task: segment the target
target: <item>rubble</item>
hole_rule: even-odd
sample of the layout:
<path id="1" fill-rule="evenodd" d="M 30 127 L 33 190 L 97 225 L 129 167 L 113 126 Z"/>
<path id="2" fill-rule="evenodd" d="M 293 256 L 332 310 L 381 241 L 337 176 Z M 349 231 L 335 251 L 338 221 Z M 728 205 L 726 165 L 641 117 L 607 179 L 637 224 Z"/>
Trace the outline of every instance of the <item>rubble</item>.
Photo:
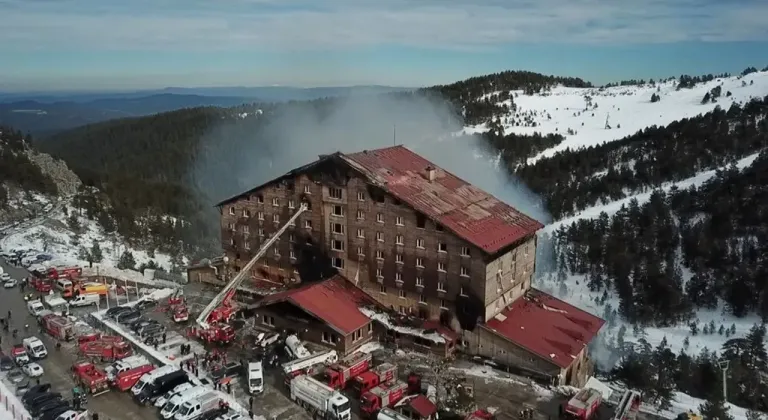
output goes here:
<path id="1" fill-rule="evenodd" d="M 446 343 L 446 338 L 441 334 L 433 330 L 434 332 L 420 328 L 412 321 L 412 318 L 403 318 L 395 319 L 386 313 L 378 312 L 370 308 L 360 307 L 359 310 L 365 315 L 373 320 L 378 322 L 385 326 L 388 329 L 398 332 L 398 333 L 420 337 L 434 342 L 440 344 Z M 402 325 L 404 324 L 411 324 L 409 325 Z"/>

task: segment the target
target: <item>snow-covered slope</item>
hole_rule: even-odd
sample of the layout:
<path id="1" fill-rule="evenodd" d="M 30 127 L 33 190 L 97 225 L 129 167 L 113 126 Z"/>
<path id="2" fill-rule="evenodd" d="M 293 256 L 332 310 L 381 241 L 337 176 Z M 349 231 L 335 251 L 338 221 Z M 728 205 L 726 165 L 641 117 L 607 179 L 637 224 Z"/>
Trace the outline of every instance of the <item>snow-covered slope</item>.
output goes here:
<path id="1" fill-rule="evenodd" d="M 52 256 L 54 258 L 47 264 L 58 265 L 79 265 L 87 268 L 90 264 L 81 258 L 80 247 L 90 249 L 94 243 L 98 243 L 103 256 L 102 262 L 93 266 L 102 268 L 101 273 L 125 280 L 139 280 L 143 277 L 140 273 L 130 270 L 116 270 L 120 256 L 127 250 L 133 255 L 137 267 L 152 260 L 166 271 L 171 268 L 171 256 L 159 253 L 150 254 L 146 251 L 134 249 L 125 244 L 118 235 L 107 235 L 98 223 L 83 217 L 78 217 L 80 229 L 77 233 L 70 229 L 67 222 L 67 215 L 76 212 L 69 199 L 64 199 L 58 202 L 51 202 L 43 196 L 35 196 L 36 201 L 49 201 L 45 207 L 50 210 L 38 217 L 0 231 L 5 235 L 0 241 L 0 248 L 4 250 L 17 249 L 32 249 Z"/>
<path id="2" fill-rule="evenodd" d="M 531 134 L 537 132 L 544 134 L 557 133 L 566 137 L 563 142 L 529 159 L 529 164 L 560 151 L 592 146 L 620 139 L 652 125 L 664 126 L 674 121 L 708 112 L 719 106 L 727 110 L 733 103 L 745 103 L 753 98 L 768 95 L 768 72 L 758 72 L 742 76 L 735 76 L 699 83 L 691 88 L 677 89 L 677 80 L 672 80 L 662 83 L 604 88 L 575 88 L 557 87 L 543 94 L 527 95 L 522 91 L 513 91 L 516 110 L 500 120 L 506 133 Z M 701 103 L 705 94 L 718 86 L 722 87 L 721 97 L 715 102 Z M 486 124 L 464 128 L 466 133 L 488 132 Z M 655 94 L 661 98 L 658 102 L 651 102 L 651 97 Z M 606 129 L 606 121 L 610 127 Z"/>

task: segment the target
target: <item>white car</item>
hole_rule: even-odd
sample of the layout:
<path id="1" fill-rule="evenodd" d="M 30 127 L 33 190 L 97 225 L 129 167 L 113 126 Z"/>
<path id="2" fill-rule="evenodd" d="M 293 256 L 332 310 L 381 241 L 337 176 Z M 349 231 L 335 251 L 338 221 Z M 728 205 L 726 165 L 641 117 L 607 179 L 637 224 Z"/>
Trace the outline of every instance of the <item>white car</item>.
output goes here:
<path id="1" fill-rule="evenodd" d="M 45 306 L 38 300 L 34 300 L 27 303 L 27 307 L 29 312 L 34 316 L 38 316 L 41 312 L 45 310 Z"/>
<path id="2" fill-rule="evenodd" d="M 18 282 L 16 279 L 7 279 L 9 280 L 5 280 L 3 284 L 3 287 L 7 289 L 13 288 L 17 286 Z"/>
<path id="3" fill-rule="evenodd" d="M 38 364 L 33 362 L 34 363 L 29 363 L 25 365 L 21 368 L 24 373 L 28 376 L 33 378 L 43 376 L 44 372 L 43 368 Z"/>
<path id="4" fill-rule="evenodd" d="M 7 281 L 11 279 L 10 274 L 6 272 L 2 272 L 1 274 L 0 272 L 0 281 Z"/>

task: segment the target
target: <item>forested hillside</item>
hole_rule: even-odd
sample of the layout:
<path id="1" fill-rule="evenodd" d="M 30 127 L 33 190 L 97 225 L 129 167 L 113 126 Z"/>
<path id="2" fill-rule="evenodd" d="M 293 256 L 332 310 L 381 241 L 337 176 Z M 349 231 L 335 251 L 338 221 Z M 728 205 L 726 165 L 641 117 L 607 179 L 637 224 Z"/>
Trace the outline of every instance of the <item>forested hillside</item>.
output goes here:
<path id="1" fill-rule="evenodd" d="M 33 163 L 26 152 L 32 142 L 31 137 L 9 127 L 0 126 L 0 209 L 8 205 L 9 195 L 9 189 L 15 189 L 32 192 L 55 195 L 57 191 L 57 186 L 50 176 L 44 174 L 40 167 Z"/>

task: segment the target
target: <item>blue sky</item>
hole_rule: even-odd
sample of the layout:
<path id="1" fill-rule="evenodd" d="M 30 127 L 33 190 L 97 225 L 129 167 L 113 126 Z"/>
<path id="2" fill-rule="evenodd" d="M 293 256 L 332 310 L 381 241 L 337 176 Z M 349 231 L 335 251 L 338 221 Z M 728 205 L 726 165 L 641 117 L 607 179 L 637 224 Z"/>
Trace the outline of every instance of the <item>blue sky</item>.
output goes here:
<path id="1" fill-rule="evenodd" d="M 0 0 L 0 91 L 49 90 L 125 90 L 174 86 L 259 86 L 264 85 L 323 86 L 365 84 L 420 86 L 447 82 L 506 69 L 519 69 L 581 77 L 599 83 L 620 79 L 739 71 L 748 66 L 768 66 L 768 0 L 645 0 L 638 2 L 611 0 L 128 0 Z"/>

